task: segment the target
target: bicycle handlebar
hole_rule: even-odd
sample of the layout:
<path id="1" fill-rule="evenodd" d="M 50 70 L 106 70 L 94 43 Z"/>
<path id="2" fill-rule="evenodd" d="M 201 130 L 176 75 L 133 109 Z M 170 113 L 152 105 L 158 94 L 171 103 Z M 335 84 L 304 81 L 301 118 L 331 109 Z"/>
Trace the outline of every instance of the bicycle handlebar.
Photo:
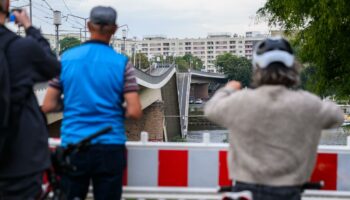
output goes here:
<path id="1" fill-rule="evenodd" d="M 109 126 L 85 138 L 76 144 L 70 144 L 66 147 L 68 148 L 64 150 L 64 155 L 66 156 L 74 152 L 77 152 L 81 150 L 90 144 L 91 141 L 99 136 L 100 136 L 109 132 L 113 129 L 111 128 L 113 127 Z"/>

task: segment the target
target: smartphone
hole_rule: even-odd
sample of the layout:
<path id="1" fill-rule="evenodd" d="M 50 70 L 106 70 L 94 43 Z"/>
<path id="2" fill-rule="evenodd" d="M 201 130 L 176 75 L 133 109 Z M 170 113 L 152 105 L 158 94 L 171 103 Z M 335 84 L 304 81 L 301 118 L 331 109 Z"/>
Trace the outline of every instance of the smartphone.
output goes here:
<path id="1" fill-rule="evenodd" d="M 16 16 L 13 14 L 16 10 L 18 12 L 22 12 L 22 9 L 21 9 L 15 8 L 17 9 L 12 9 L 9 16 L 9 21 L 11 22 L 15 22 L 16 20 Z"/>

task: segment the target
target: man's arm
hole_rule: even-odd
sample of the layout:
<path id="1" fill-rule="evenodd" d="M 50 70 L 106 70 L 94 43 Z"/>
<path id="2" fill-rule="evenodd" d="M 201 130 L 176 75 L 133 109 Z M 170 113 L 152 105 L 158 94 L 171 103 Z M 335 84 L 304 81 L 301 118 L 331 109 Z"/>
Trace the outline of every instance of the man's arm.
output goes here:
<path id="1" fill-rule="evenodd" d="M 137 83 L 133 65 L 129 62 L 128 62 L 125 70 L 124 79 L 125 83 L 124 84 L 124 97 L 126 104 L 126 118 L 134 119 L 138 120 L 137 119 L 141 118 L 142 114 L 142 109 L 139 96 L 138 93 L 139 87 Z"/>
<path id="2" fill-rule="evenodd" d="M 142 116 L 142 110 L 140 101 L 139 96 L 137 92 L 131 92 L 124 94 L 124 98 L 126 103 L 126 118 L 133 119 L 135 119 L 136 120 L 141 118 Z"/>
<path id="3" fill-rule="evenodd" d="M 47 91 L 43 104 L 41 108 L 44 113 L 58 112 L 62 110 L 63 106 L 61 98 L 61 90 L 57 89 L 59 88 L 52 87 L 48 87 Z"/>
<path id="4" fill-rule="evenodd" d="M 29 55 L 32 60 L 35 66 L 34 81 L 46 81 L 51 79 L 56 76 L 60 73 L 61 66 L 55 55 L 51 51 L 50 45 L 47 41 L 42 35 L 39 30 L 38 30 L 33 27 L 27 14 L 25 11 L 19 12 L 15 11 L 14 14 L 15 14 L 17 23 L 21 25 L 25 28 L 26 32 L 28 38 L 31 38 L 30 46 L 28 46 L 29 50 Z"/>
<path id="5" fill-rule="evenodd" d="M 230 101 L 229 97 L 235 92 L 241 89 L 241 85 L 239 82 L 235 81 L 230 81 L 226 86 L 226 87 L 221 89 L 217 91 L 213 97 L 206 103 L 204 111 L 207 118 L 212 121 L 218 124 L 218 125 L 227 126 L 229 122 L 228 119 L 227 115 L 228 107 L 229 109 L 234 102 L 230 102 Z"/>
<path id="6" fill-rule="evenodd" d="M 337 128 L 341 126 L 344 121 L 344 114 L 339 107 L 335 104 L 331 102 L 322 102 L 322 107 L 320 112 L 319 115 L 321 119 L 321 122 L 323 127 L 321 128 L 326 129 Z"/>

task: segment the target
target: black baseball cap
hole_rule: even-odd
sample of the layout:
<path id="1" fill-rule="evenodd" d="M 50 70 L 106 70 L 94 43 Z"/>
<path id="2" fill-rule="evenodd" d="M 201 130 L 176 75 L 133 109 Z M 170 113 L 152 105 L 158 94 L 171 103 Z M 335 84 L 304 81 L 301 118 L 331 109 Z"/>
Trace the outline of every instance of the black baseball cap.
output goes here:
<path id="1" fill-rule="evenodd" d="M 110 7 L 97 6 L 92 9 L 90 15 L 90 22 L 95 23 L 93 24 L 110 25 L 116 25 L 117 23 L 117 14 L 116 10 Z"/>

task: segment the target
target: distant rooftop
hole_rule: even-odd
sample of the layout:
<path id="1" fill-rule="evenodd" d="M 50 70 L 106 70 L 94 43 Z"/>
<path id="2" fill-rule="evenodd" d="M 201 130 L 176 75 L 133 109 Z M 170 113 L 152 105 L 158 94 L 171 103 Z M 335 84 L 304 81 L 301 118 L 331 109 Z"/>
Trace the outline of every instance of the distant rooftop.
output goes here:
<path id="1" fill-rule="evenodd" d="M 151 35 L 147 36 L 144 36 L 143 39 L 146 40 L 157 40 L 166 39 L 168 38 L 164 35 Z"/>
<path id="2" fill-rule="evenodd" d="M 244 34 L 246 35 L 239 35 L 236 33 L 233 34 L 229 32 L 228 32 L 208 33 L 208 34 L 207 38 L 211 39 L 220 38 L 242 38 L 247 37 L 245 38 L 258 37 L 266 37 L 269 35 L 265 34 L 260 33 L 262 32 L 254 31 L 249 31 Z M 174 39 L 178 39 L 180 38 L 169 38 L 165 35 L 149 35 L 143 37 L 143 40 L 161 40 Z M 202 38 L 181 38 L 179 39 L 205 39 L 204 37 Z"/>
<path id="3" fill-rule="evenodd" d="M 232 34 L 228 32 L 224 32 L 220 33 L 210 33 L 208 34 L 208 38 L 228 38 L 232 37 Z"/>

